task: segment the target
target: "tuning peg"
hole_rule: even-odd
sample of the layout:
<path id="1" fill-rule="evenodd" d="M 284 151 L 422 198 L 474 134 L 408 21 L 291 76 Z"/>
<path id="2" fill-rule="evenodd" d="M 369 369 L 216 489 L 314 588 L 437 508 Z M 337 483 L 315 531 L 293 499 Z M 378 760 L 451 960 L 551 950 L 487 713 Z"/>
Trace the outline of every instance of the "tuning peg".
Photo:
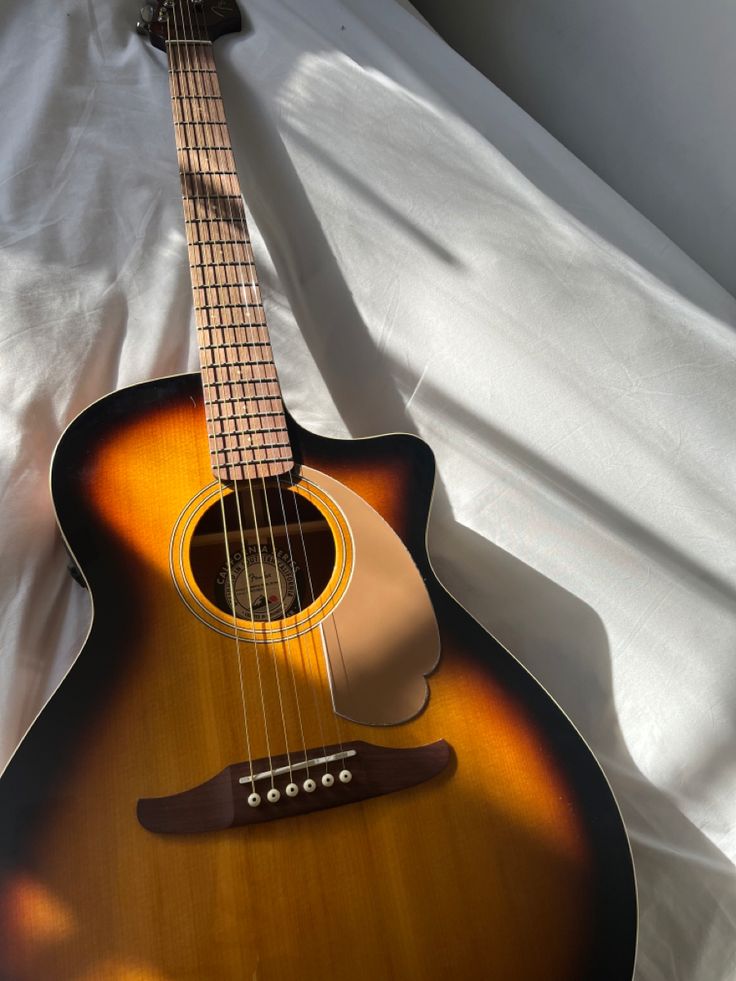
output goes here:
<path id="1" fill-rule="evenodd" d="M 146 35 L 150 33 L 150 26 L 156 15 L 156 7 L 151 3 L 145 3 L 140 10 L 140 18 L 137 22 L 136 29 L 139 34 Z"/>

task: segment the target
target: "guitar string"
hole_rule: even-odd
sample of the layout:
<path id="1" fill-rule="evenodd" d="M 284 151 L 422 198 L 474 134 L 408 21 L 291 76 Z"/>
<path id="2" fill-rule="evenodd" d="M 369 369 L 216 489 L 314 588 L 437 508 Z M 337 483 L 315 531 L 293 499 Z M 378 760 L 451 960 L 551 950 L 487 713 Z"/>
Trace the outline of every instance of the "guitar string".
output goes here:
<path id="1" fill-rule="evenodd" d="M 225 540 L 225 552 L 236 642 L 236 649 L 240 629 L 238 624 L 237 609 L 237 599 L 231 558 L 229 548 L 229 532 L 225 515 L 223 484 L 221 477 L 219 458 L 221 452 L 227 460 L 227 440 L 224 449 L 216 451 L 221 503 L 223 510 L 223 532 Z M 269 764 L 271 790 L 275 790 L 272 744 L 264 689 L 260 646 L 257 641 L 252 641 L 253 649 L 256 666 L 267 756 Z M 190 13 L 189 20 L 191 43 L 183 45 L 187 63 L 185 71 L 187 97 L 192 116 L 192 131 L 194 138 L 194 146 L 198 144 L 194 119 L 196 114 L 193 99 L 197 97 L 196 87 L 192 95 L 192 89 L 194 76 L 190 60 L 190 47 L 195 49 L 191 52 L 193 59 L 196 55 L 197 45 L 191 18 L 191 9 L 187 3 L 187 9 Z M 242 523 L 239 524 L 241 551 L 248 597 L 250 622 L 255 623 L 247 562 L 247 551 L 242 529 Z M 202 196 L 205 202 L 204 207 L 208 228 L 213 220 L 210 216 L 215 212 L 220 222 L 220 209 L 213 206 L 210 183 L 202 181 L 203 189 L 207 192 Z M 226 367 L 220 361 L 219 349 L 214 348 L 214 358 L 217 368 Z M 236 505 L 239 509 L 239 496 L 236 483 L 234 491 Z M 210 141 L 212 145 L 217 145 L 210 127 Z M 200 256 L 204 255 L 201 240 L 198 244 Z M 252 793 L 257 794 L 255 783 L 251 780 Z M 229 377 L 225 383 L 232 388 L 233 384 Z M 206 123 L 200 122 L 199 126 L 205 127 Z M 216 389 L 220 383 L 215 382 Z M 252 771 L 252 755 L 250 767 Z"/>
<path id="2" fill-rule="evenodd" d="M 283 619 L 285 615 L 285 607 L 273 527 L 271 518 L 265 474 L 261 474 L 261 485 L 268 529 L 270 537 L 274 569 L 277 582 L 281 615 L 278 620 L 278 629 L 281 636 L 281 645 L 285 651 L 287 664 L 291 672 L 294 691 L 298 726 L 306 764 L 308 755 L 303 728 L 301 709 L 293 671 L 293 660 L 290 656 L 290 643 L 284 636 Z M 264 551 L 262 546 L 253 484 L 253 480 L 247 480 L 254 524 L 254 532 L 256 539 L 256 551 L 260 567 L 266 620 L 269 624 L 273 623 L 264 565 Z M 294 784 L 289 735 L 284 708 L 284 702 L 277 654 L 272 645 L 267 644 L 272 654 L 274 673 L 285 744 L 290 784 Z M 238 522 L 244 558 L 246 554 L 246 546 L 242 520 L 241 497 L 236 477 L 234 484 Z M 246 280 L 239 257 L 239 252 L 236 247 L 232 252 L 236 258 L 237 268 L 240 280 L 241 298 L 246 298 Z M 236 217 L 233 210 L 233 197 L 227 197 L 228 222 L 233 229 L 236 224 Z M 206 36 L 206 24 L 199 20 L 199 11 L 194 11 L 198 30 L 202 36 Z M 244 249 L 248 241 L 244 218 L 240 219 Z M 247 326 L 252 326 L 251 306 L 245 306 Z M 253 621 L 253 609 L 250 593 L 249 577 L 245 579 L 248 587 L 251 623 Z M 245 395 L 246 415 L 250 415 L 249 410 L 250 397 Z M 232 593 L 233 606 L 237 614 L 237 597 Z M 202 112 L 206 125 L 211 125 L 206 112 Z M 191 7 L 189 7 L 190 15 L 190 26 L 194 35 L 193 25 L 191 21 Z M 237 427 L 230 434 L 238 436 Z M 217 141 L 212 137 L 212 146 L 217 145 Z M 190 82 L 197 92 L 197 88 L 190 77 Z M 213 94 L 216 86 L 211 79 Z M 198 61 L 196 66 L 202 68 L 202 62 Z M 196 60 L 198 51 L 195 47 L 194 56 Z M 288 539 L 288 528 L 284 527 L 285 533 Z M 218 161 L 218 151 L 213 151 Z M 236 330 L 231 326 L 235 338 Z M 241 346 L 236 343 L 235 346 L 237 350 Z M 210 136 L 213 137 L 213 132 L 210 128 Z M 242 382 L 242 370 L 239 374 Z M 243 208 L 242 199 L 239 203 Z"/>
<path id="3" fill-rule="evenodd" d="M 240 632 L 234 605 L 233 628 L 235 636 L 235 644 L 246 739 L 246 748 L 250 783 L 252 793 L 257 793 L 255 783 L 253 763 L 253 757 L 244 681 Z M 229 538 L 221 475 L 220 450 L 216 448 L 216 473 L 218 485 L 220 510 L 225 544 L 228 575 L 231 597 L 234 597 L 234 586 L 229 545 Z M 172 57 L 173 53 L 169 51 L 169 60 L 176 65 L 176 71 L 181 72 L 181 64 L 182 53 L 188 59 L 188 51 L 189 45 L 176 43 L 176 58 Z M 178 43 L 181 39 L 176 15 L 177 3 L 172 9 L 175 38 Z M 266 730 L 266 744 L 269 761 L 269 769 L 273 769 L 271 761 L 270 741 Z M 216 385 L 211 385 L 202 373 L 203 384 L 206 389 L 214 389 L 216 394 Z M 190 151 L 184 152 L 191 171 L 191 162 Z M 187 190 L 186 176 L 183 182 L 185 195 Z M 201 243 L 197 243 L 201 257 L 202 255 Z M 192 145 L 185 136 L 186 146 Z M 182 17 L 182 35 L 184 32 L 184 25 Z M 179 86 L 183 95 L 184 86 Z M 185 133 L 189 127 L 183 125 Z M 262 685 L 260 695 L 263 699 Z M 190 107 L 191 109 L 191 97 L 189 96 Z M 187 85 L 187 95 L 189 90 Z"/>
<path id="4" fill-rule="evenodd" d="M 309 681 L 309 671 L 307 667 L 302 637 L 299 633 L 297 640 L 303 675 L 308 681 L 308 686 L 311 691 L 312 699 L 319 732 L 319 736 L 323 757 L 328 756 L 322 721 L 322 715 L 319 708 L 317 693 L 317 685 Z M 311 584 L 311 576 L 301 523 L 297 506 L 298 495 L 293 488 L 293 479 L 290 471 L 289 478 L 291 483 L 293 502 L 297 518 L 297 523 L 301 537 L 302 550 L 308 579 Z M 284 527 L 288 526 L 285 504 L 281 486 L 279 481 L 279 497 Z M 294 572 L 294 580 L 297 608 L 301 611 L 302 609 L 298 578 Z M 287 533 L 287 544 L 292 570 L 296 568 L 291 542 L 291 538 Z M 316 655 L 317 666 L 319 669 L 318 655 Z M 312 602 L 315 600 L 312 589 Z"/>
<path id="5" fill-rule="evenodd" d="M 299 494 L 296 490 L 293 477 L 293 471 L 289 471 L 288 475 L 301 543 L 310 590 L 312 603 L 316 599 L 309 562 L 309 553 L 306 547 L 302 522 L 299 509 Z M 320 657 L 320 652 L 315 649 L 314 656 L 319 687 L 322 687 L 322 666 L 325 671 L 325 689 L 330 701 L 330 710 L 327 714 L 333 717 L 337 741 L 342 752 L 343 746 L 340 720 L 334 709 L 334 704 L 329 694 L 330 686 L 327 665 L 322 663 L 325 659 Z M 275 483 L 278 493 L 292 569 L 294 568 L 293 552 L 286 514 L 281 480 L 277 478 Z M 310 682 L 312 697 L 323 749 L 323 756 L 327 756 L 322 716 L 317 697 L 317 685 Z M 307 674 L 303 642 L 300 634 L 297 639 L 304 673 Z M 298 704 L 298 696 L 292 658 L 289 662 L 296 700 Z M 298 584 L 295 577 L 295 586 L 297 590 L 297 605 L 301 610 L 301 604 L 298 592 Z M 244 219 L 241 223 L 244 237 L 247 237 Z M 264 498 L 268 509 L 268 501 L 264 490 Z M 272 532 L 271 520 L 269 511 L 269 526 Z M 329 771 L 329 763 L 325 762 L 325 769 Z M 256 395 L 254 401 L 260 401 L 260 396 Z M 250 317 L 250 306 L 247 313 Z M 274 549 L 273 534 L 271 534 Z M 280 590 L 280 578 L 278 580 Z"/>
<path id="6" fill-rule="evenodd" d="M 272 624 L 270 599 L 268 593 L 263 556 L 264 554 L 261 542 L 254 490 L 252 479 L 247 481 L 254 522 L 254 533 L 256 537 L 256 551 L 261 572 L 261 580 L 263 589 L 264 609 L 267 623 Z M 272 655 L 273 666 L 285 744 L 290 784 L 294 784 L 289 735 L 284 708 L 284 703 L 277 655 L 272 646 L 267 643 Z M 271 538 L 274 569 L 279 590 L 279 597 L 281 605 L 282 617 L 284 605 L 273 531 L 270 518 L 265 478 L 262 474 L 261 479 L 264 505 L 267 513 L 267 519 Z M 235 496 L 242 547 L 245 556 L 246 546 L 243 529 L 240 493 L 237 477 L 234 481 Z M 300 707 L 297 694 L 297 717 L 305 759 L 307 759 L 307 750 L 303 732 Z M 229 222 L 232 228 L 235 224 L 235 217 L 233 212 L 232 197 L 228 197 Z M 241 265 L 238 260 L 237 268 L 241 279 L 241 296 L 245 290 L 245 277 L 241 269 Z M 284 643 L 283 627 L 279 626 L 282 646 L 286 649 L 287 663 L 291 663 L 288 654 L 288 645 Z M 198 22 L 198 27 L 204 34 L 207 25 Z M 251 318 L 250 307 L 246 307 L 248 322 Z M 253 622 L 253 608 L 251 602 L 250 609 L 251 622 Z M 237 437 L 237 427 L 230 431 Z M 246 580 L 250 596 L 249 576 Z M 211 145 L 217 145 L 217 141 L 213 139 Z M 239 374 L 242 382 L 242 371 L 239 370 Z M 233 336 L 237 336 L 233 326 Z M 217 151 L 213 151 L 217 160 Z M 235 345 L 236 349 L 240 347 L 239 343 Z M 233 604 L 237 598 L 233 595 Z M 239 252 L 234 251 L 236 258 Z M 249 401 L 246 395 L 246 406 Z M 203 67 L 200 62 L 197 67 Z"/>
<path id="7" fill-rule="evenodd" d="M 301 542 L 302 551 L 305 556 L 305 565 L 311 598 L 310 602 L 314 603 L 316 599 L 314 588 L 308 561 L 303 528 L 298 509 L 298 501 L 299 495 L 294 486 L 292 473 L 290 471 L 289 476 Z M 317 673 L 321 684 L 322 680 L 322 662 L 324 662 L 325 678 L 325 689 L 329 693 L 330 686 L 327 663 L 328 654 L 325 647 L 324 656 L 321 660 L 318 651 L 315 656 Z M 332 714 L 334 721 L 335 731 L 340 754 L 343 752 L 342 725 L 332 703 Z M 316 686 L 312 686 L 320 732 L 325 758 L 327 753 L 319 710 L 317 709 Z M 325 762 L 325 773 L 329 772 L 329 763 Z M 334 613 L 329 613 L 332 618 L 334 624 Z M 331 701 L 333 696 L 328 695 Z"/>
<path id="8" fill-rule="evenodd" d="M 309 561 L 308 552 L 304 540 L 304 536 L 302 524 L 298 506 L 298 495 L 294 488 L 293 476 L 290 472 L 289 477 L 291 485 L 297 521 L 302 543 L 302 549 L 305 559 L 305 564 L 313 600 L 315 598 L 309 565 Z M 301 717 L 301 709 L 299 703 L 299 698 L 294 671 L 293 658 L 288 657 L 287 662 L 291 676 L 297 708 L 298 719 L 305 755 L 305 764 L 308 757 L 303 734 L 303 727 Z M 294 568 L 293 551 L 286 518 L 281 481 L 277 479 L 276 484 L 278 492 L 282 513 L 284 520 L 284 527 L 286 540 L 293 572 Z M 263 553 L 261 548 L 260 537 L 258 531 L 258 523 L 255 511 L 255 504 L 253 494 L 252 483 L 248 482 L 251 495 L 251 503 L 254 516 L 254 528 L 257 538 L 258 545 L 257 550 L 260 557 L 261 571 L 262 581 L 264 585 L 264 592 L 266 592 L 265 585 L 265 572 L 262 559 Z M 274 559 L 276 551 L 270 509 L 264 476 L 260 477 L 263 485 L 264 501 L 268 514 L 268 524 L 271 537 L 271 544 L 274 554 Z M 324 736 L 321 715 L 317 702 L 315 686 L 311 685 L 317 719 L 320 731 L 320 734 L 324 748 Z M 288 751 L 288 735 L 286 730 L 283 712 L 283 703 L 281 698 L 280 681 L 278 673 L 278 666 L 274 663 L 275 675 L 279 694 L 279 698 L 284 729 L 285 738 L 287 742 L 287 753 Z M 342 743 L 339 720 L 334 710 L 334 704 L 332 707 L 333 711 L 332 713 L 336 728 L 339 745 L 342 751 Z M 277 581 L 279 588 L 279 596 L 282 612 L 284 612 L 283 592 L 281 588 L 280 578 L 277 571 Z M 239 512 L 239 522 L 243 551 L 245 554 L 245 545 L 242 527 L 242 520 Z M 230 213 L 229 222 L 231 226 L 235 226 L 235 222 L 232 209 L 232 205 L 228 203 L 228 209 Z M 236 489 L 235 498 L 240 513 L 240 496 L 237 490 L 237 481 L 235 483 Z M 302 661 L 303 667 L 306 667 L 304 663 L 304 656 L 302 644 L 300 638 L 299 642 L 300 654 Z M 321 673 L 319 669 L 319 652 L 315 651 L 317 662 L 317 672 L 321 682 Z M 240 222 L 243 227 L 244 238 L 247 242 L 247 233 L 245 235 L 244 218 L 240 218 Z M 207 120 L 205 115 L 205 120 L 199 124 L 205 127 L 211 124 L 211 120 Z M 236 599 L 232 583 L 231 585 L 231 596 L 235 605 Z M 270 623 L 270 607 L 267 601 L 266 606 L 267 615 Z M 244 400 L 249 403 L 251 397 L 246 395 Z M 300 598 L 297 594 L 297 602 L 300 608 L 301 602 Z M 295 590 L 298 590 L 298 584 L 295 576 Z M 254 396 L 257 402 L 263 396 Z M 196 60 L 197 49 L 192 53 Z M 213 139 L 212 144 L 217 146 L 217 141 Z M 228 196 L 227 201 L 230 202 L 234 199 Z M 202 62 L 197 62 L 198 67 L 201 67 Z M 248 315 L 250 319 L 250 309 L 248 306 Z M 329 768 L 329 764 L 325 763 L 327 771 Z M 231 433 L 238 434 L 234 431 L 230 430 Z M 245 287 L 244 282 L 240 286 Z M 246 416 L 251 415 L 247 411 Z M 237 609 L 235 606 L 235 612 L 237 615 Z M 289 769 L 291 778 L 291 766 Z M 218 361 L 220 357 L 216 354 Z M 247 578 L 245 582 L 249 585 Z M 191 25 L 191 15 L 190 17 L 190 27 Z M 251 611 L 251 621 L 253 619 Z"/>
<path id="9" fill-rule="evenodd" d="M 337 741 L 342 752 L 343 746 L 340 720 L 336 712 L 330 691 L 330 681 L 326 662 L 327 650 L 324 651 L 324 657 L 320 658 L 320 652 L 315 649 L 316 674 L 319 681 L 319 687 L 322 688 L 322 670 L 324 666 L 325 678 L 325 683 L 324 687 L 330 703 L 330 710 L 327 714 L 332 716 Z M 301 543 L 310 590 L 312 603 L 316 598 L 309 563 L 309 555 L 304 538 L 304 533 L 299 508 L 299 494 L 295 488 L 292 470 L 288 475 Z M 285 508 L 281 481 L 277 477 L 276 482 L 292 569 L 294 569 L 293 552 L 285 512 Z M 318 704 L 316 684 L 310 683 L 314 707 L 325 757 L 327 756 L 322 719 L 322 713 Z M 293 664 L 293 660 L 289 657 L 288 661 L 297 704 L 299 707 L 299 701 Z M 303 641 L 299 634 L 298 642 L 303 669 L 306 675 L 307 670 L 304 655 Z M 271 532 L 272 547 L 275 552 L 275 546 L 269 509 L 268 521 Z M 295 586 L 297 590 L 297 605 L 301 609 L 301 603 L 298 594 L 298 584 L 295 577 Z M 244 220 L 241 221 L 244 238 L 248 238 Z M 268 509 L 268 501 L 264 484 L 264 500 Z M 343 659 L 342 651 L 338 636 L 339 655 Z M 299 718 L 301 728 L 301 711 L 298 706 Z M 259 402 L 260 396 L 256 395 L 254 401 Z M 329 770 L 329 763 L 325 763 L 326 772 Z M 277 575 L 277 581 L 281 590 L 280 579 Z M 248 307 L 248 316 L 250 316 L 250 307 Z M 331 615 L 334 623 L 334 614 Z M 337 636 L 337 630 L 335 625 L 335 631 Z M 231 202 L 232 198 L 227 199 Z"/>
<path id="10" fill-rule="evenodd" d="M 286 516 L 281 479 L 276 478 L 275 484 L 278 494 L 284 525 L 284 532 L 293 576 L 297 607 L 301 610 L 301 601 L 295 567 L 291 537 Z M 303 672 L 311 692 L 324 756 L 327 755 L 323 731 L 322 717 L 317 698 L 316 685 L 309 682 L 304 653 L 304 643 L 300 633 L 295 639 L 298 646 Z M 287 662 L 292 683 L 300 732 L 304 749 L 305 767 L 307 778 L 309 778 L 309 755 L 304 737 L 301 707 L 294 666 L 294 657 L 287 656 Z M 311 573 L 309 569 L 309 557 L 303 539 L 303 530 L 296 500 L 298 495 L 294 492 L 294 500 L 298 525 L 302 540 L 302 550 L 308 575 L 311 581 Z M 272 521 L 264 477 L 262 478 L 264 501 L 268 514 L 268 523 L 271 535 L 271 546 L 274 553 L 276 552 Z M 280 577 L 277 574 L 277 579 L 282 616 L 285 612 Z M 240 220 L 243 239 L 249 242 L 244 215 Z M 292 637 L 286 644 L 287 654 L 291 651 Z M 317 675 L 321 678 L 319 671 L 319 653 L 315 652 L 318 668 Z M 252 398 L 257 404 L 263 397 L 257 394 Z M 214 81 L 211 94 L 216 94 Z M 250 404 L 251 398 L 246 395 L 246 401 Z M 232 217 L 232 208 L 229 204 L 229 209 Z M 250 317 L 250 305 L 247 309 Z M 275 396 L 279 398 L 278 391 Z"/>

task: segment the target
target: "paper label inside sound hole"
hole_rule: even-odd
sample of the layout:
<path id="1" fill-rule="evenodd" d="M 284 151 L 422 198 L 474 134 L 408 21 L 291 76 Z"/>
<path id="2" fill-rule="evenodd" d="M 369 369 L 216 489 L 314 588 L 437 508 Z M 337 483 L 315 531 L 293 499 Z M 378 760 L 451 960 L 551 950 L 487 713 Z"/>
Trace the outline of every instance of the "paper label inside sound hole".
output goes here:
<path id="1" fill-rule="evenodd" d="M 277 548 L 275 552 L 270 544 L 253 544 L 247 546 L 244 552 L 240 550 L 233 552 L 230 557 L 232 571 L 230 575 L 227 562 L 219 570 L 216 582 L 217 590 L 223 597 L 229 609 L 233 610 L 232 592 L 235 592 L 235 612 L 239 618 L 252 621 L 267 621 L 281 619 L 296 611 L 297 593 L 296 575 L 299 569 L 292 562 L 288 554 Z"/>

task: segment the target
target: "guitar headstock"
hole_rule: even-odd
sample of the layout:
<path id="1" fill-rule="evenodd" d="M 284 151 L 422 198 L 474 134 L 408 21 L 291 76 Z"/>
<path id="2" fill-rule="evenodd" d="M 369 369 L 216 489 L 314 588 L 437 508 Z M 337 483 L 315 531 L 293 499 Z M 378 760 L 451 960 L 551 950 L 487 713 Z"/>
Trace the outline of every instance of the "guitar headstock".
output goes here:
<path id="1" fill-rule="evenodd" d="M 166 41 L 176 42 L 208 40 L 212 41 L 226 33 L 240 32 L 241 26 L 241 16 L 235 0 L 148 0 L 141 9 L 137 29 L 139 33 L 150 36 L 152 44 L 162 50 L 166 50 Z"/>

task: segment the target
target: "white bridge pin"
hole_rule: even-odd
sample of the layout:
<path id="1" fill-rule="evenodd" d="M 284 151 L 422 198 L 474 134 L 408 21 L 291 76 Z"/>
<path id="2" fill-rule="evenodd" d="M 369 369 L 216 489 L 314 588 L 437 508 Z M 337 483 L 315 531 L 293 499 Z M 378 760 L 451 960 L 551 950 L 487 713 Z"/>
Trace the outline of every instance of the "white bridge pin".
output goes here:
<path id="1" fill-rule="evenodd" d="M 287 796 L 292 798 L 298 795 L 299 789 L 296 783 L 291 782 L 286 786 L 285 791 Z"/>
<path id="2" fill-rule="evenodd" d="M 352 778 L 352 774 L 350 770 L 346 769 L 342 769 L 339 774 L 339 779 L 341 783 L 346 784 L 350 782 Z"/>
<path id="3" fill-rule="evenodd" d="M 307 793 L 311 793 L 316 789 L 316 785 L 315 781 L 311 778 L 307 778 L 303 784 L 303 788 Z"/>
<path id="4" fill-rule="evenodd" d="M 334 775 L 330 773 L 326 773 L 322 776 L 321 781 L 322 785 L 326 787 L 331 787 L 334 783 Z"/>
<path id="5" fill-rule="evenodd" d="M 279 801 L 281 796 L 280 791 L 274 787 L 273 787 L 267 791 L 267 800 L 271 803 L 275 803 Z"/>
<path id="6" fill-rule="evenodd" d="M 249 795 L 247 799 L 249 806 L 254 807 L 258 807 L 261 802 L 261 798 L 259 794 L 254 792 Z"/>

